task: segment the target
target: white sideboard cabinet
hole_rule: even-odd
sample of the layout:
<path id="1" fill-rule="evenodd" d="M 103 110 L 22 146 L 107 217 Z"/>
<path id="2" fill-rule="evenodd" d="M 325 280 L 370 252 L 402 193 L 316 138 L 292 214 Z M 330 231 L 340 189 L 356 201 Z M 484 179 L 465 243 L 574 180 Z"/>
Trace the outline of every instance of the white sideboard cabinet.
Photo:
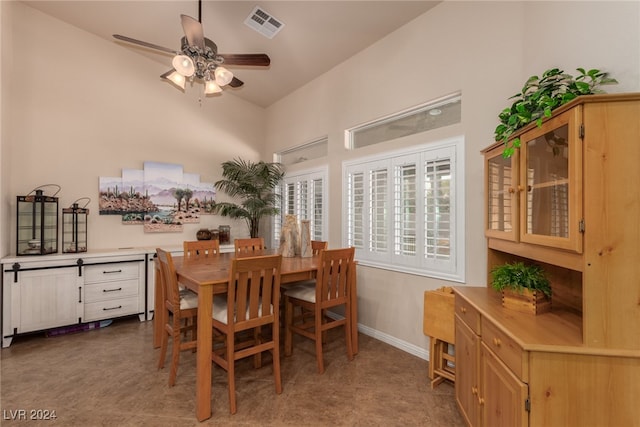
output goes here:
<path id="1" fill-rule="evenodd" d="M 142 322 L 147 319 L 147 260 L 149 256 L 148 250 L 120 250 L 24 257 L 7 257 L 2 259 L 2 347 L 8 347 L 16 335 L 70 325 L 137 314 Z"/>

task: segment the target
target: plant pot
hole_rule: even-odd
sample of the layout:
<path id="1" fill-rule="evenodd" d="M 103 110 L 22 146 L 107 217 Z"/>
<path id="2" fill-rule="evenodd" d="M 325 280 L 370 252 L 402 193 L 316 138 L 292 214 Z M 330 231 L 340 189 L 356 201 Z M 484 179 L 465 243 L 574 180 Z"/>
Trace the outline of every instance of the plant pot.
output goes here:
<path id="1" fill-rule="evenodd" d="M 506 308 L 520 312 L 537 315 L 547 312 L 551 310 L 551 299 L 543 293 L 539 291 L 532 291 L 528 289 L 524 289 L 520 292 L 506 289 L 502 291 L 502 306 Z"/>

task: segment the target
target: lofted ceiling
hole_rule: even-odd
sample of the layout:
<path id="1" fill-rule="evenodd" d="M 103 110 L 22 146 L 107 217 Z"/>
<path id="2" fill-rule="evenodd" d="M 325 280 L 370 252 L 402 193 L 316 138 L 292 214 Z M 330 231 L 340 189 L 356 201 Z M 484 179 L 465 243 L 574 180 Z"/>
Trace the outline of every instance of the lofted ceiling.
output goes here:
<path id="1" fill-rule="evenodd" d="M 246 84 L 238 88 L 225 87 L 225 90 L 259 106 L 267 107 L 435 6 L 440 1 L 371 1 L 365 0 L 343 1 L 221 1 L 203 0 L 201 20 L 205 36 L 216 43 L 220 53 L 267 53 L 272 60 L 268 68 L 235 66 L 228 68 Z M 117 41 L 111 35 L 118 34 L 177 50 L 183 35 L 180 19 L 181 13 L 198 19 L 198 0 L 173 0 L 102 1 L 88 0 L 58 1 L 54 0 L 40 1 L 21 0 L 26 4 L 58 19 L 158 62 L 158 74 L 148 77 L 160 80 L 159 76 L 171 68 L 171 55 Z M 243 23 L 257 5 L 285 25 L 271 40 Z"/>

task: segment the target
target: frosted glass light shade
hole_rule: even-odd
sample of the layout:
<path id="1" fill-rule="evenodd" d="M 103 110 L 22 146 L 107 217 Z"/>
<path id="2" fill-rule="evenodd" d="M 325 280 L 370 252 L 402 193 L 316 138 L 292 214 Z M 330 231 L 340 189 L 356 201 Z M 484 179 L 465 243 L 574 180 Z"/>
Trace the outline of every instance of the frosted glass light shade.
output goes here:
<path id="1" fill-rule="evenodd" d="M 177 72 L 183 76 L 188 77 L 192 76 L 195 71 L 195 67 L 192 59 L 185 55 L 177 55 L 172 59 L 172 64 L 174 68 Z"/>
<path id="2" fill-rule="evenodd" d="M 204 93 L 207 94 L 212 94 L 221 92 L 222 90 L 218 84 L 213 80 L 209 80 L 205 82 L 205 89 Z"/>
<path id="3" fill-rule="evenodd" d="M 214 72 L 215 78 L 216 83 L 220 86 L 224 86 L 228 84 L 232 81 L 233 77 L 233 75 L 230 71 L 223 67 L 217 67 Z"/>
<path id="4" fill-rule="evenodd" d="M 164 74 L 162 77 L 165 78 L 170 81 L 177 86 L 184 90 L 185 88 L 186 78 L 182 75 L 175 71 L 174 71 L 169 74 L 165 76 Z"/>

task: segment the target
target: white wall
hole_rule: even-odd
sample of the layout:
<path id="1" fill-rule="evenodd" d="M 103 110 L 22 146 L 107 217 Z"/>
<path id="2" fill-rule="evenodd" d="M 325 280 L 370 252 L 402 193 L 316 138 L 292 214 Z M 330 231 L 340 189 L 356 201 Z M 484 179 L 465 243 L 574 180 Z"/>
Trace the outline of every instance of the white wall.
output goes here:
<path id="1" fill-rule="evenodd" d="M 483 230 L 483 160 L 479 151 L 492 142 L 498 113 L 509 104 L 508 98 L 520 90 L 528 76 L 558 66 L 575 75 L 575 67 L 598 68 L 609 71 L 622 81 L 620 85 L 606 87 L 609 92 L 640 91 L 639 2 L 459 2 L 443 3 L 364 51 L 267 109 L 267 136 L 265 156 L 323 135 L 329 135 L 329 204 L 330 248 L 342 245 L 342 161 L 373 153 L 436 140 L 455 135 L 464 135 L 466 155 L 466 286 L 486 286 L 486 251 Z M 361 266 L 358 271 L 359 321 L 366 331 L 418 355 L 425 356 L 429 342 L 422 332 L 423 291 L 443 286 L 459 284 Z M 462 91 L 462 123 L 412 138 L 349 151 L 344 148 L 344 129 L 399 111 L 456 91 Z M 294 166 L 300 170 L 312 166 L 311 162 Z M 624 53 L 614 52 L 613 46 L 624 46 Z"/>
<path id="2" fill-rule="evenodd" d="M 221 178 L 220 163 L 238 157 L 253 161 L 260 159 L 264 126 L 264 110 L 227 92 L 218 97 L 198 100 L 202 85 L 189 88 L 183 93 L 158 77 L 168 69 L 135 53 L 126 47 L 94 36 L 17 2 L 2 3 L 2 10 L 11 10 L 11 25 L 2 27 L 2 37 L 11 41 L 8 51 L 3 49 L 3 70 L 14 64 L 9 76 L 3 73 L 2 114 L 2 244 L 0 249 L 2 256 L 15 251 L 15 223 L 16 195 L 25 195 L 39 185 L 54 183 L 63 187 L 58 195 L 60 207 L 66 207 L 80 197 L 91 197 L 88 237 L 90 249 L 179 244 L 186 239 L 194 239 L 197 228 L 231 224 L 233 237 L 249 236 L 245 223 L 218 216 L 203 216 L 200 224 L 187 224 L 182 233 L 144 234 L 142 226 L 123 226 L 119 215 L 98 215 L 98 185 L 100 176 L 121 176 L 123 168 L 142 169 L 144 161 L 168 162 L 182 165 L 185 172 L 199 174 L 202 182 L 214 182 Z M 216 200 L 224 200 L 226 195 L 220 194 Z"/>

